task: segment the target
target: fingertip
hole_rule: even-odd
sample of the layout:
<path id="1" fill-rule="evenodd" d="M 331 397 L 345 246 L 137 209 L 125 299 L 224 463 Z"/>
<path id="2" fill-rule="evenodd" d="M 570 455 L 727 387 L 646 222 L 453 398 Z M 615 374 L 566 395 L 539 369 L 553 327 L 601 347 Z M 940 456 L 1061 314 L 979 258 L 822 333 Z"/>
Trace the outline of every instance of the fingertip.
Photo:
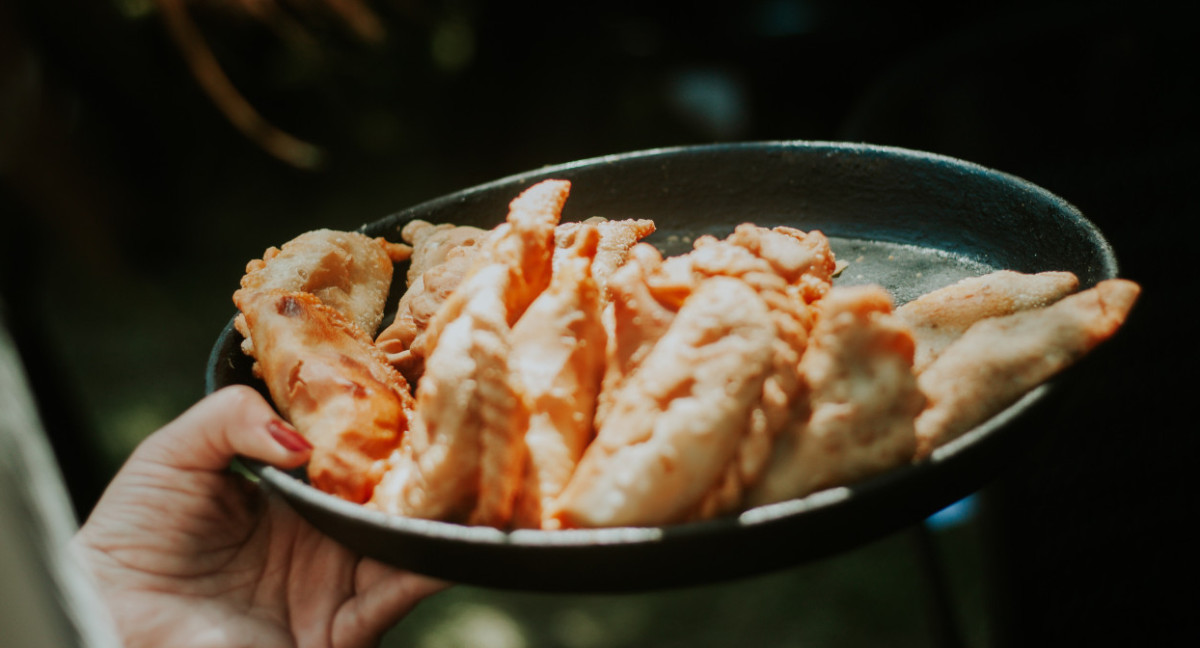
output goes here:
<path id="1" fill-rule="evenodd" d="M 277 444 L 290 454 L 306 459 L 313 449 L 313 445 L 291 425 L 281 419 L 276 418 L 268 421 L 264 427 Z"/>
<path id="2" fill-rule="evenodd" d="M 308 462 L 312 445 L 289 424 L 283 420 L 270 404 L 257 390 L 244 385 L 232 385 L 213 392 L 151 437 L 139 447 L 140 456 L 164 462 L 180 468 L 218 470 L 226 468 L 236 455 L 287 469 L 291 469 Z"/>
<path id="3" fill-rule="evenodd" d="M 232 444 L 240 454 L 284 468 L 293 468 L 306 462 L 310 456 L 313 446 L 295 427 L 281 417 L 259 392 L 245 385 L 231 385 L 214 392 L 211 397 L 220 402 L 213 409 L 223 409 L 228 412 L 242 412 L 239 418 L 243 423 L 233 425 L 254 426 L 266 431 L 271 441 L 264 443 L 253 439 L 262 437 L 248 430 L 236 435 Z"/>

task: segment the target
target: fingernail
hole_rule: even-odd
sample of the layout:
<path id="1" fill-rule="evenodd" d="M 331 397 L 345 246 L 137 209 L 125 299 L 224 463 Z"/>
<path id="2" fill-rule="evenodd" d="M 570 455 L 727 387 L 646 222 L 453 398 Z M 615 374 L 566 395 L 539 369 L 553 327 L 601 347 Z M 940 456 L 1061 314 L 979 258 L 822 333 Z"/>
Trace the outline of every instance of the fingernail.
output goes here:
<path id="1" fill-rule="evenodd" d="M 267 423 L 267 430 L 276 441 L 286 449 L 292 452 L 300 452 L 310 450 L 313 448 L 312 444 L 297 431 L 285 422 L 277 419 L 273 419 Z"/>

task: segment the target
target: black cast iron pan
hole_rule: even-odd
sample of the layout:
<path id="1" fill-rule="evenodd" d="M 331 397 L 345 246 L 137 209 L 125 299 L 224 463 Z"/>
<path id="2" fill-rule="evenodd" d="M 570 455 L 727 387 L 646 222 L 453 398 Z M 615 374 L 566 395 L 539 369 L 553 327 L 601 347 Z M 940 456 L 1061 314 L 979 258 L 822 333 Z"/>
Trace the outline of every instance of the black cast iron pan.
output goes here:
<path id="1" fill-rule="evenodd" d="M 526 187 L 547 177 L 572 180 L 564 221 L 593 217 L 654 219 L 659 229 L 650 240 L 669 253 L 684 252 L 699 233 L 725 234 L 741 222 L 820 230 L 831 237 L 837 257 L 851 264 L 836 281 L 845 284 L 874 282 L 889 289 L 899 303 L 961 278 L 1003 268 L 1029 272 L 1064 269 L 1078 274 L 1084 288 L 1118 274 L 1112 249 L 1095 227 L 1063 199 L 1016 177 L 951 158 L 901 149 L 847 143 L 769 142 L 658 149 L 568 163 L 513 176 L 421 204 L 362 227 L 366 233 L 398 240 L 401 226 L 413 219 L 492 227 L 504 219 L 509 202 Z M 318 528 L 353 549 L 394 565 L 460 583 L 540 591 L 630 591 L 698 584 L 751 575 L 812 560 L 866 543 L 913 523 L 985 485 L 1047 431 L 1037 423 L 1072 379 L 1070 370 L 1038 388 L 1000 414 L 918 464 L 902 467 L 869 481 L 711 521 L 652 528 L 509 532 L 388 516 L 340 500 L 308 486 L 302 476 L 255 464 L 250 469 Z M 258 387 L 231 323 L 216 341 L 207 370 L 207 390 L 241 382 Z"/>

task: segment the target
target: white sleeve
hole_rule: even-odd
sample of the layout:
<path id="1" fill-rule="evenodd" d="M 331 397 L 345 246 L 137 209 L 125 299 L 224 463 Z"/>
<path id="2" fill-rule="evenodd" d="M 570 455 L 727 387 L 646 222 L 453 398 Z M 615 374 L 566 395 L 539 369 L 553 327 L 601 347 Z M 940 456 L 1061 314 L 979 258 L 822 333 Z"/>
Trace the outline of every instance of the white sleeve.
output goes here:
<path id="1" fill-rule="evenodd" d="M 20 361 L 7 333 L 0 326 L 0 637 L 5 648 L 27 648 L 49 646 L 92 648 L 116 648 L 120 645 L 108 612 L 92 584 L 88 571 L 67 548 L 76 526 L 65 485 L 39 421 Z"/>

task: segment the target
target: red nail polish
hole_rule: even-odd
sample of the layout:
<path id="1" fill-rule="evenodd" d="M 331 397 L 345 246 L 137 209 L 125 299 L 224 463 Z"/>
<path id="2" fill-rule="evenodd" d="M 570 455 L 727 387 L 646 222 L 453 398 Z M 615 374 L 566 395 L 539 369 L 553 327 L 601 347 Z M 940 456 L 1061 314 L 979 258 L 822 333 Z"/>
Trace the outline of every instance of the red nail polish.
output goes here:
<path id="1" fill-rule="evenodd" d="M 313 449 L 312 444 L 291 426 L 281 420 L 273 419 L 267 423 L 267 430 L 276 441 L 286 449 L 292 452 L 299 452 Z"/>

